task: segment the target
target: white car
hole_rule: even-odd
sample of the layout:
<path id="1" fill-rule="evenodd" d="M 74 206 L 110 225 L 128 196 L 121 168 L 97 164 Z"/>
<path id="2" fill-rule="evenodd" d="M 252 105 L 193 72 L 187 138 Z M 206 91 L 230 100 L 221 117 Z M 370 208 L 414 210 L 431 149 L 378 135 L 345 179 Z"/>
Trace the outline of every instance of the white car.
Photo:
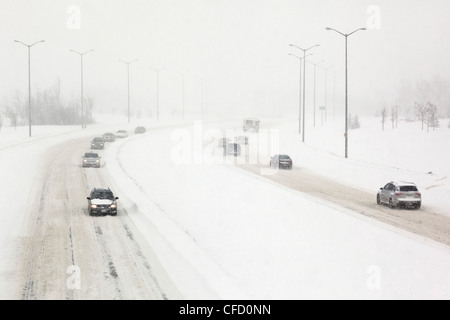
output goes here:
<path id="1" fill-rule="evenodd" d="M 407 207 L 412 207 L 416 209 L 420 209 L 422 200 L 421 195 L 417 187 L 414 183 L 401 181 L 399 182 L 391 181 L 379 190 L 377 194 L 377 204 L 388 204 L 391 208 L 395 208 L 400 206 Z"/>
<path id="2" fill-rule="evenodd" d="M 115 134 L 116 137 L 120 138 L 124 138 L 128 137 L 128 132 L 125 130 L 118 130 Z"/>

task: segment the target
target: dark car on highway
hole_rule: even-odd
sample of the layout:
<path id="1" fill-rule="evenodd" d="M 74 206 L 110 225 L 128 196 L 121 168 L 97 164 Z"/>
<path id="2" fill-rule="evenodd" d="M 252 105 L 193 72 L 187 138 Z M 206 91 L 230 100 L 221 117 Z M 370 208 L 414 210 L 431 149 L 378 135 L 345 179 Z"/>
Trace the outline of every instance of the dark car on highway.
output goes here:
<path id="1" fill-rule="evenodd" d="M 236 143 L 228 143 L 225 148 L 227 156 L 228 155 L 239 156 L 241 153 L 241 148 L 240 144 Z"/>
<path id="2" fill-rule="evenodd" d="M 102 137 L 105 142 L 114 142 L 116 138 L 114 134 L 110 132 L 106 132 L 108 133 L 105 133 Z"/>
<path id="3" fill-rule="evenodd" d="M 288 155 L 282 154 L 278 155 L 278 154 L 271 157 L 270 164 L 271 167 L 276 168 L 292 169 L 293 163 L 292 159 Z"/>
<path id="4" fill-rule="evenodd" d="M 91 149 L 104 149 L 104 141 L 102 137 L 95 137 L 91 142 Z"/>
<path id="5" fill-rule="evenodd" d="M 94 188 L 90 193 L 89 197 L 87 197 L 88 203 L 88 209 L 89 215 L 108 215 L 117 216 L 117 201 L 119 198 L 115 196 L 113 192 L 108 188 Z"/>
<path id="6" fill-rule="evenodd" d="M 144 133 L 146 132 L 146 128 L 142 126 L 139 126 L 135 128 L 135 133 L 138 134 Z"/>

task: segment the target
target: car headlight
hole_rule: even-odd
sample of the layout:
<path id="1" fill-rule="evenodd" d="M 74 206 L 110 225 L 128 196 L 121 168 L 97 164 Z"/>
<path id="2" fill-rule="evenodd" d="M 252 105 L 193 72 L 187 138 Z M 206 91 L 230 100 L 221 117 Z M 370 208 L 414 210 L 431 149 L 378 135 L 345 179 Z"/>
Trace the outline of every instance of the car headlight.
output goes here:
<path id="1" fill-rule="evenodd" d="M 85 159 L 82 161 L 87 162 L 87 160 Z"/>
<path id="2" fill-rule="evenodd" d="M 115 205 L 117 204 L 113 204 L 109 207 L 114 208 L 118 207 Z"/>
<path id="3" fill-rule="evenodd" d="M 97 208 L 97 205 L 93 204 L 92 203 L 91 208 Z"/>
<path id="4" fill-rule="evenodd" d="M 99 162 L 99 160 L 96 160 L 96 162 Z"/>

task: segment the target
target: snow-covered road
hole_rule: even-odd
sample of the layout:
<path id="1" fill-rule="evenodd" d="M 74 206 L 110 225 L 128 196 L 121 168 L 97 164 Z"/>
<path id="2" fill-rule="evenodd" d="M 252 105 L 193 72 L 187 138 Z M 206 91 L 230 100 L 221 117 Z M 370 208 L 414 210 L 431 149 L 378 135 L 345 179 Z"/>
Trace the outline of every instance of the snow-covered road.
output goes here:
<path id="1" fill-rule="evenodd" d="M 266 166 L 261 165 L 240 165 L 240 168 L 253 173 L 297 191 L 311 195 L 318 198 L 336 203 L 341 206 L 368 217 L 375 219 L 393 226 L 445 244 L 450 246 L 450 217 L 427 211 L 426 207 L 419 210 L 402 209 L 398 208 L 394 210 L 382 205 L 377 205 L 375 196 L 367 191 L 348 186 L 315 174 L 307 169 L 296 167 L 289 171 L 279 170 L 275 175 L 261 175 L 261 169 Z"/>
<path id="2" fill-rule="evenodd" d="M 84 152 L 89 141 L 85 138 L 73 139 L 47 150 L 45 164 L 40 170 L 44 178 L 38 185 L 41 189 L 30 203 L 31 212 L 28 218 L 28 227 L 27 236 L 23 238 L 21 276 L 22 274 L 21 298 L 26 299 L 173 299 L 179 297 L 177 290 L 172 286 L 152 253 L 148 244 L 139 241 L 139 235 L 123 208 L 119 208 L 118 217 L 90 217 L 87 212 L 87 196 L 93 187 L 109 187 L 110 183 L 104 169 L 82 168 L 80 155 Z"/>
<path id="3" fill-rule="evenodd" d="M 98 169 L 81 167 L 81 155 L 86 151 L 90 138 L 107 128 L 102 127 L 81 133 L 53 134 L 36 140 L 0 144 L 3 185 L 1 194 L 4 207 L 2 214 L 0 297 L 10 299 L 246 299 L 377 298 L 407 299 L 412 298 L 449 298 L 450 250 L 448 246 L 448 224 L 444 217 L 426 211 L 392 210 L 376 205 L 373 194 L 320 176 L 302 167 L 261 177 L 258 165 L 235 166 L 231 164 L 175 163 L 174 155 L 180 131 L 190 134 L 195 127 L 175 125 L 150 127 L 149 132 L 110 143 L 100 152 L 104 165 Z M 120 197 L 118 217 L 90 217 L 87 213 L 87 195 L 93 186 L 109 187 Z M 205 128 L 222 126 L 215 124 L 205 124 Z M 195 147 L 190 155 L 195 161 Z M 224 123 L 221 129 L 231 126 Z"/>

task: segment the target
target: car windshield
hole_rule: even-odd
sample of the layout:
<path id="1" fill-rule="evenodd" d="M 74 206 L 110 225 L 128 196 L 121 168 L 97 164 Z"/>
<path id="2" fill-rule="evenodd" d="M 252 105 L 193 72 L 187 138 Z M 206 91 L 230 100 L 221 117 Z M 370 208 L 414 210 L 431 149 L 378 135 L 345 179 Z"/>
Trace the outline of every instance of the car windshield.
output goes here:
<path id="1" fill-rule="evenodd" d="M 96 199 L 103 199 L 114 200 L 114 196 L 112 192 L 110 191 L 96 191 L 92 194 L 91 198 Z"/>
<path id="2" fill-rule="evenodd" d="M 84 157 L 89 158 L 97 158 L 98 156 L 98 154 L 96 153 L 86 153 Z"/>
<path id="3" fill-rule="evenodd" d="M 101 138 L 94 138 L 93 141 L 96 142 L 101 142 L 104 140 Z"/>
<path id="4" fill-rule="evenodd" d="M 287 155 L 280 155 L 279 158 L 282 159 L 289 159 L 291 158 Z"/>
<path id="5" fill-rule="evenodd" d="M 414 192 L 418 191 L 417 187 L 416 186 L 412 186 L 408 185 L 409 186 L 400 186 L 399 190 L 405 192 L 414 191 Z"/>

